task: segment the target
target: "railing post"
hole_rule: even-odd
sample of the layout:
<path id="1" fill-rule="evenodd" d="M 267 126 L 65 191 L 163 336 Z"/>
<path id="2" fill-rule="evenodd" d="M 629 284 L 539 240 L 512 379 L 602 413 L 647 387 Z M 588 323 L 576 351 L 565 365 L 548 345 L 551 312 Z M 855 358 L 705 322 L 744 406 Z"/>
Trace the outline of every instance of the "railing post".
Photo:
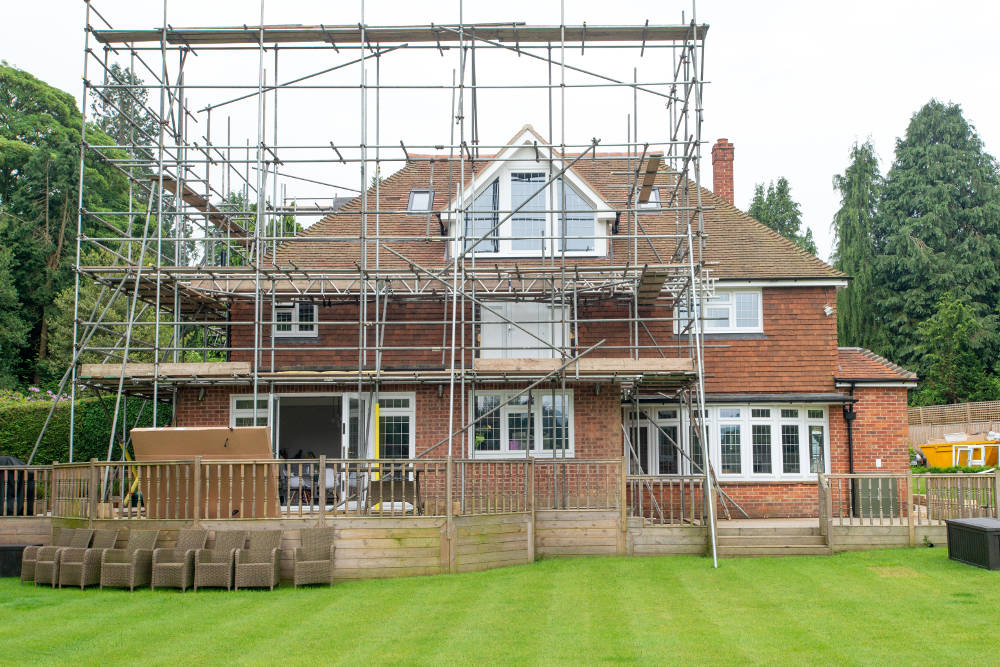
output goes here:
<path id="1" fill-rule="evenodd" d="M 96 464 L 98 459 L 92 457 L 89 462 L 89 470 L 90 478 L 88 492 L 89 499 L 88 516 L 88 526 L 92 527 L 96 515 L 98 498 L 97 493 L 98 476 Z"/>
<path id="2" fill-rule="evenodd" d="M 449 454 L 446 459 L 446 530 L 445 534 L 448 565 L 448 571 L 453 573 L 457 571 L 454 524 L 453 496 L 454 464 L 453 457 Z"/>
<path id="3" fill-rule="evenodd" d="M 913 509 L 913 476 L 912 469 L 907 467 L 905 482 L 906 484 L 906 511 L 909 545 L 912 547 L 916 545 L 915 520 Z"/>
<path id="4" fill-rule="evenodd" d="M 817 473 L 817 492 L 819 528 L 822 535 L 828 539 L 826 513 L 826 488 L 824 484 L 825 478 L 823 472 Z"/>
<path id="5" fill-rule="evenodd" d="M 192 518 L 194 527 L 198 527 L 201 517 L 202 487 L 202 456 L 195 456 L 193 466 L 193 482 L 194 486 L 193 493 L 193 503 Z"/>
<path id="6" fill-rule="evenodd" d="M 627 534 L 628 528 L 626 488 L 627 479 L 626 476 L 627 472 L 624 455 L 619 463 L 618 485 L 619 519 L 620 528 L 618 536 L 617 553 L 620 555 L 627 555 L 628 548 L 627 539 Z"/>
<path id="7" fill-rule="evenodd" d="M 528 562 L 535 562 L 535 530 L 536 516 L 535 511 L 536 507 L 535 498 L 535 461 L 534 457 L 529 457 L 527 461 L 528 479 L 528 506 L 530 513 L 530 519 L 528 529 Z"/>
<path id="8" fill-rule="evenodd" d="M 325 521 L 325 508 L 327 495 L 326 476 L 326 455 L 324 454 L 319 457 L 318 500 L 318 512 L 317 527 L 323 528 Z M 416 507 L 416 503 L 414 503 L 414 508 Z"/>
<path id="9" fill-rule="evenodd" d="M 997 468 L 994 472 L 994 494 L 993 500 L 994 508 L 994 518 L 1000 519 L 1000 468 Z"/>

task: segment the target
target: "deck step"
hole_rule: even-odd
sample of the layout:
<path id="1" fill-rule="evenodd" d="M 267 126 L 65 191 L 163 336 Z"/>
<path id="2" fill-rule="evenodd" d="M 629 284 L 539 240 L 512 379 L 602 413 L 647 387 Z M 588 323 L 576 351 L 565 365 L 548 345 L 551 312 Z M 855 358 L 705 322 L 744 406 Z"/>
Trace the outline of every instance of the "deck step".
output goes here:
<path id="1" fill-rule="evenodd" d="M 815 536 L 821 534 L 818 527 L 800 526 L 773 526 L 769 527 L 747 526 L 726 526 L 721 523 L 718 526 L 717 533 L 720 537 L 757 536 Z"/>
<path id="2" fill-rule="evenodd" d="M 815 555 L 827 555 L 831 553 L 829 547 L 825 545 L 768 545 L 724 546 L 720 545 L 717 552 L 719 557 L 743 557 Z"/>
<path id="3" fill-rule="evenodd" d="M 826 546 L 826 539 L 821 535 L 804 534 L 800 535 L 750 535 L 734 536 L 719 534 L 718 539 L 719 546 L 735 546 L 739 547 L 754 546 L 768 547 L 773 546 Z"/>

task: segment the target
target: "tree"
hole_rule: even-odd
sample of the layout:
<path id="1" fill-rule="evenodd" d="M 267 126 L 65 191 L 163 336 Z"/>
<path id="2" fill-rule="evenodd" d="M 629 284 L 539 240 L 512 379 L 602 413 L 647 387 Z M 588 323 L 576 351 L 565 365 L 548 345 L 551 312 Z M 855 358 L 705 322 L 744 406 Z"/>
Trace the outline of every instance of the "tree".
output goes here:
<path id="1" fill-rule="evenodd" d="M 874 303 L 877 298 L 877 285 L 873 282 L 872 267 L 875 256 L 874 228 L 877 224 L 878 202 L 884 185 L 874 148 L 869 140 L 860 145 L 855 143 L 850 152 L 850 164 L 843 174 L 837 175 L 833 178 L 834 187 L 841 194 L 841 206 L 834 218 L 835 247 L 832 259 L 835 267 L 853 278 L 851 284 L 837 294 L 838 326 L 838 340 L 841 345 L 852 346 L 875 347 L 879 332 L 875 317 Z"/>
<path id="2" fill-rule="evenodd" d="M 811 231 L 807 226 L 804 235 L 801 230 L 802 226 L 800 205 L 791 198 L 789 182 L 782 176 L 775 182 L 769 183 L 766 192 L 762 183 L 755 186 L 754 197 L 747 212 L 751 216 L 814 255 L 818 252 Z"/>
<path id="3" fill-rule="evenodd" d="M 142 86 L 143 80 L 128 68 L 114 63 L 107 69 L 106 87 L 100 90 L 100 94 L 93 99 L 91 106 L 93 123 L 120 146 L 139 145 L 158 145 L 159 136 L 155 119 L 148 109 L 148 90 Z M 129 153 L 135 152 L 130 148 Z"/>
<path id="4" fill-rule="evenodd" d="M 50 317 L 56 295 L 73 281 L 72 265 L 76 235 L 81 115 L 72 96 L 49 86 L 26 72 L 0 64 L 0 245 L 10 250 L 9 276 L 21 305 L 21 317 L 30 327 L 21 338 L 20 355 L 10 371 L 22 380 L 37 383 L 45 379 L 40 372 L 47 359 Z M 90 212 L 127 209 L 128 195 L 127 179 L 111 165 L 91 153 L 83 164 L 86 187 L 82 207 Z M 97 128 L 87 125 L 87 141 L 92 144 L 111 145 L 113 140 Z M 91 236 L 107 236 L 107 230 L 88 217 L 83 230 Z M 112 157 L 124 157 L 124 153 L 109 148 L 105 154 Z"/>
<path id="5" fill-rule="evenodd" d="M 1000 178 L 996 161 L 986 152 L 973 126 L 966 121 L 958 105 L 931 101 L 914 114 L 903 138 L 897 140 L 894 163 L 888 173 L 873 230 L 874 249 L 877 256 L 871 280 L 883 288 L 877 301 L 878 325 L 885 337 L 879 352 L 905 366 L 914 366 L 921 357 L 916 345 L 919 325 L 936 314 L 945 293 L 966 303 L 975 317 L 985 320 L 1000 313 L 997 296 L 1000 292 Z"/>
<path id="6" fill-rule="evenodd" d="M 918 404 L 933 404 L 1000 399 L 1000 379 L 989 366 L 988 360 L 997 358 L 998 342 L 995 316 L 984 318 L 977 316 L 967 297 L 955 292 L 948 292 L 937 302 L 935 313 L 928 319 L 918 324 L 915 350 L 923 382 L 915 400 Z"/>
<path id="7" fill-rule="evenodd" d="M 0 247 L 0 388 L 14 388 L 17 384 L 17 379 L 13 372 L 16 368 L 22 346 L 29 327 L 20 314 L 21 306 L 11 275 L 12 254 L 9 249 Z"/>

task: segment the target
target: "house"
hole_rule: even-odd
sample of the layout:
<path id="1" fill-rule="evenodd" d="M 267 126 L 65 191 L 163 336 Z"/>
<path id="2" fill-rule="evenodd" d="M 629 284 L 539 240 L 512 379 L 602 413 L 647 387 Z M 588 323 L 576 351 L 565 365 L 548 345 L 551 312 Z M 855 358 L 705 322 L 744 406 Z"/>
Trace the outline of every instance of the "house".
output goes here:
<path id="1" fill-rule="evenodd" d="M 225 277 L 192 285 L 228 304 L 228 366 L 217 381 L 176 380 L 176 425 L 270 425 L 279 457 L 406 458 L 428 457 L 605 459 L 626 456 L 632 475 L 682 475 L 702 472 L 704 455 L 692 433 L 704 426 L 712 468 L 730 506 L 752 517 L 816 516 L 818 472 L 903 472 L 907 466 L 906 397 L 916 376 L 865 350 L 837 346 L 836 291 L 849 283 L 847 277 L 733 206 L 733 145 L 723 138 L 713 147 L 714 191 L 696 188 L 662 168 L 662 156 L 587 152 L 561 155 L 530 127 L 524 127 L 499 153 L 456 160 L 444 155 L 411 155 L 403 167 L 367 192 L 273 249 L 267 257 L 267 287 L 258 299 L 253 280 Z M 693 284 L 702 292 L 703 321 L 690 306 Z M 698 380 L 704 383 L 704 422 L 698 422 Z"/>

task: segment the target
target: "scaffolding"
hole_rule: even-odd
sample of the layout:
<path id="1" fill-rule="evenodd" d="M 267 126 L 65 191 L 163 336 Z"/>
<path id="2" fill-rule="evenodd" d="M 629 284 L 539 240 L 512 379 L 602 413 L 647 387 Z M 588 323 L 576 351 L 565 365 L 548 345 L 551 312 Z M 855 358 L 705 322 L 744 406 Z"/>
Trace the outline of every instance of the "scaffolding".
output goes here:
<path id="1" fill-rule="evenodd" d="M 164 0 L 161 25 L 151 29 L 121 29 L 87 0 L 83 73 L 84 127 L 91 102 L 112 109 L 125 97 L 155 122 L 152 134 L 136 121 L 115 145 L 81 143 L 74 356 L 63 383 L 114 397 L 111 450 L 129 439 L 125 395 L 177 406 L 179 392 L 243 386 L 257 400 L 280 386 L 321 385 L 353 388 L 371 410 L 384 386 L 437 385 L 448 412 L 447 436 L 420 454 L 477 455 L 464 436 L 487 415 L 469 409 L 480 386 L 511 385 L 514 399 L 537 387 L 565 392 L 567 385 L 620 385 L 623 413 L 638 414 L 641 395 L 673 401 L 688 414 L 689 438 L 707 462 L 702 322 L 713 285 L 703 254 L 705 240 L 701 183 L 703 52 L 708 25 L 698 24 L 694 8 L 676 24 L 566 25 L 562 3 L 559 25 L 466 22 L 461 1 L 454 23 L 399 26 L 367 25 L 363 0 L 358 15 L 337 25 L 268 25 L 262 0 L 257 25 L 175 28 Z M 486 225 L 476 211 L 477 177 L 494 163 L 519 160 L 517 151 L 529 151 L 543 178 L 520 206 L 493 206 Z M 482 97 L 495 94 L 545 96 L 548 127 L 521 131 L 508 143 L 480 141 L 517 128 L 482 125 Z M 513 259 L 479 251 L 537 195 L 545 201 L 531 213 L 562 222 L 525 236 L 504 235 L 511 242 L 537 243 L 542 252 Z M 449 136 L 413 144 L 393 134 L 392 118 L 433 95 L 443 98 Z M 335 313 L 311 320 L 318 336 L 308 353 L 339 360 L 325 367 L 288 362 L 302 342 L 277 336 L 280 306 Z M 127 209 L 98 211 L 85 208 L 88 161 L 107 164 L 128 184 Z M 607 140 L 568 121 L 590 102 L 615 96 L 621 101 L 625 138 Z M 296 95 L 318 96 L 313 143 L 288 142 L 279 115 Z M 603 175 L 603 208 L 580 211 L 569 204 L 565 182 L 581 168 Z M 482 334 L 486 318 L 517 330 L 533 343 L 523 359 L 499 359 Z M 394 173 L 426 175 L 427 210 L 393 225 L 407 203 L 392 199 Z M 646 80 L 607 70 L 611 53 L 624 53 L 653 75 Z M 552 315 L 528 321 L 497 305 L 505 303 L 544 303 Z M 570 238 L 568 219 L 580 213 L 608 223 Z M 580 258 L 569 241 L 608 245 L 604 258 Z M 429 68 L 402 80 L 388 72 L 418 57 Z M 483 65 L 484 59 L 519 71 L 512 84 Z M 415 326 L 436 334 L 403 340 L 394 330 Z M 232 74 L 222 81 L 211 78 L 213 61 L 222 61 Z M 141 84 L 121 79 L 116 64 L 142 77 Z M 417 314 L 393 318 L 396 309 L 422 305 Z M 625 430 L 623 452 L 634 449 Z M 430 262 L 425 246 L 441 252 Z M 610 326 L 622 336 L 600 336 Z"/>

